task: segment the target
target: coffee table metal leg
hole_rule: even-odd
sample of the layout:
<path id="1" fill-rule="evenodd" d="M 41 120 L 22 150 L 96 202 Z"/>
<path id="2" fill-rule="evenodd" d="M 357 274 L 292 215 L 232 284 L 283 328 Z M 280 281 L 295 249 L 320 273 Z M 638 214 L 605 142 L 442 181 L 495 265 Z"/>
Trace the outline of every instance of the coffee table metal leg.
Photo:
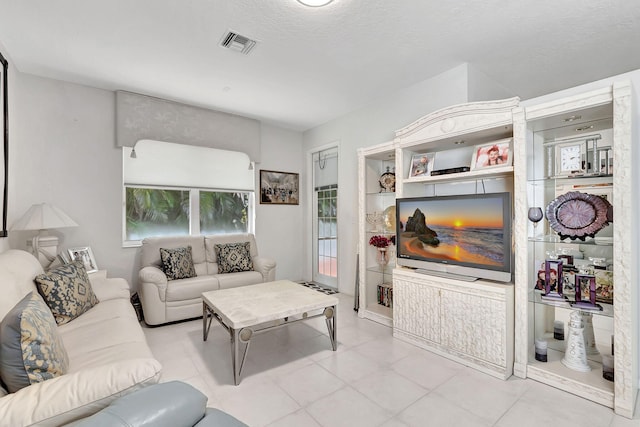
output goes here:
<path id="1" fill-rule="evenodd" d="M 253 335 L 253 331 L 249 328 L 245 328 L 238 330 L 230 328 L 232 357 L 232 364 L 234 376 L 234 381 L 235 385 L 239 385 L 242 371 L 246 358 L 250 343 L 251 336 Z M 242 354 L 242 358 L 240 360 L 240 343 L 245 344 L 244 350 Z"/>
<path id="2" fill-rule="evenodd" d="M 336 320 L 337 314 L 336 310 L 336 306 L 333 306 L 325 308 L 324 313 L 328 331 L 333 351 L 337 351 L 337 334 L 336 327 L 337 325 Z"/>
<path id="3" fill-rule="evenodd" d="M 208 310 L 210 310 L 206 303 L 204 301 L 203 304 L 203 341 L 206 341 L 208 336 L 209 331 L 211 326 L 211 323 L 213 319 L 213 313 Z M 208 319 L 208 323 L 207 325 L 207 321 Z"/>

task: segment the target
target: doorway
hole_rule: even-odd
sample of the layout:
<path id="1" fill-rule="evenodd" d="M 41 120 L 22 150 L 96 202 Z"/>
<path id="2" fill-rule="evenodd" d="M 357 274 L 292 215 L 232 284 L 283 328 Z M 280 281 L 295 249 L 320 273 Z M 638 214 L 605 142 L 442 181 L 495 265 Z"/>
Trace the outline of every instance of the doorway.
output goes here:
<path id="1" fill-rule="evenodd" d="M 338 210 L 338 146 L 333 146 L 312 153 L 312 177 L 313 199 L 312 207 L 313 235 L 313 267 L 312 280 L 317 283 L 337 290 L 338 286 L 338 222 L 337 218 Z"/>

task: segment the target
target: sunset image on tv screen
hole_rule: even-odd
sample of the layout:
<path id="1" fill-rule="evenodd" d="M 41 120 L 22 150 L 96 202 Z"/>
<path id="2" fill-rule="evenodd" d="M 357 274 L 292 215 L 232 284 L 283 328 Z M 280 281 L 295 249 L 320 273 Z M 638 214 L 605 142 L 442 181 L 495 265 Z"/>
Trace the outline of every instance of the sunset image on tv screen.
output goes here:
<path id="1" fill-rule="evenodd" d="M 400 205 L 399 219 L 401 227 L 399 234 L 399 251 L 402 255 L 426 259 L 452 260 L 457 262 L 502 267 L 505 261 L 504 237 L 503 199 L 499 197 L 489 198 L 434 199 L 406 200 Z"/>

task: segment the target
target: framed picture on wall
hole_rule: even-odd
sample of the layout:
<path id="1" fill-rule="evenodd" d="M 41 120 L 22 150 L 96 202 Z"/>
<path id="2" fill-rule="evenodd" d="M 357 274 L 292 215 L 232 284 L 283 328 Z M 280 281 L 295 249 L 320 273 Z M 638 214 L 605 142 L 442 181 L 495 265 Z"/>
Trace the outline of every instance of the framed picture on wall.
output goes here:
<path id="1" fill-rule="evenodd" d="M 471 170 L 477 170 L 505 166 L 511 166 L 513 161 L 512 146 L 511 148 L 512 139 L 508 138 L 490 143 L 479 145 L 474 148 L 471 166 Z"/>
<path id="2" fill-rule="evenodd" d="M 81 247 L 74 247 L 67 250 L 71 261 L 79 260 L 83 262 L 87 272 L 94 272 L 98 270 L 97 264 L 91 248 L 87 246 Z"/>
<path id="3" fill-rule="evenodd" d="M 266 170 L 260 170 L 260 204 L 285 205 L 299 205 L 299 173 L 294 173 L 282 172 Z"/>

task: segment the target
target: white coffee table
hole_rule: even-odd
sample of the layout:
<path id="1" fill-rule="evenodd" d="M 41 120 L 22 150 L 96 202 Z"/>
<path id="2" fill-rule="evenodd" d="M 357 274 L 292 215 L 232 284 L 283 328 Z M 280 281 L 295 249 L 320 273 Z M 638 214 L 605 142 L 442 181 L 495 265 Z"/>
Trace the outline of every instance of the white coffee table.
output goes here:
<path id="1" fill-rule="evenodd" d="M 213 317 L 217 319 L 230 334 L 234 379 L 235 385 L 239 385 L 241 373 L 249 346 L 250 340 L 253 335 L 288 325 L 300 321 L 325 316 L 330 340 L 333 351 L 337 350 L 336 329 L 336 307 L 339 302 L 337 297 L 325 294 L 288 280 L 282 280 L 259 284 L 206 292 L 202 294 L 203 302 L 203 340 L 206 341 Z M 245 345 L 240 361 L 240 341 Z M 317 310 L 323 310 L 320 314 L 308 315 L 308 313 Z"/>

